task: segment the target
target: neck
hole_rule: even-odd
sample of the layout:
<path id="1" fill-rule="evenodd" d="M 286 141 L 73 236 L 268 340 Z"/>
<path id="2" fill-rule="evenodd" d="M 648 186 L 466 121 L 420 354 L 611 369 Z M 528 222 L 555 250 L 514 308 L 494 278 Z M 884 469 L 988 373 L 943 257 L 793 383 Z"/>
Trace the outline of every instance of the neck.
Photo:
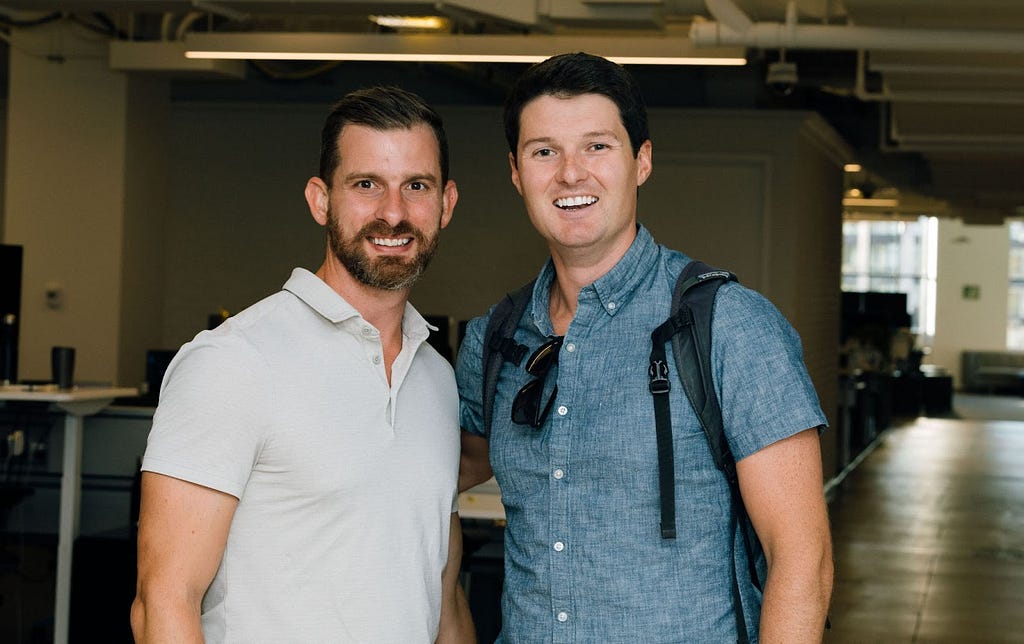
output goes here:
<path id="1" fill-rule="evenodd" d="M 402 347 L 402 322 L 409 293 L 409 289 L 391 291 L 370 287 L 357 280 L 338 262 L 328 257 L 315 274 L 341 296 L 369 323 L 380 332 L 384 357 L 384 364 L 388 380 L 390 383 L 391 367 Z"/>
<path id="2" fill-rule="evenodd" d="M 551 288 L 549 304 L 549 314 L 556 334 L 564 335 L 571 321 L 575 315 L 579 293 L 583 288 L 592 284 L 609 272 L 622 258 L 628 250 L 633 238 L 622 248 L 618 248 L 598 254 L 588 253 L 586 249 L 574 249 L 549 245 L 556 276 Z"/>

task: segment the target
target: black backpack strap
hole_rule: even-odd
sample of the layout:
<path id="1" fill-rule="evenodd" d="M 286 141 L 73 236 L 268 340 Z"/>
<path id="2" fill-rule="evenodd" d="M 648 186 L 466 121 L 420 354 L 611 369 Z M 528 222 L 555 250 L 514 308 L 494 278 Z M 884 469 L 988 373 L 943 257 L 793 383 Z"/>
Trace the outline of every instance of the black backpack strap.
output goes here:
<path id="1" fill-rule="evenodd" d="M 700 262 L 690 261 L 678 277 L 673 294 L 670 317 L 652 332 L 652 349 L 649 368 L 649 386 L 654 402 L 659 462 L 659 483 L 661 498 L 661 530 L 663 538 L 675 538 L 674 459 L 669 398 L 670 384 L 665 345 L 671 339 L 676 360 L 677 370 L 687 396 L 699 418 L 715 457 L 716 467 L 721 468 L 722 445 L 728 455 L 728 446 L 721 428 L 721 415 L 714 389 L 711 371 L 710 323 L 714 298 L 718 288 L 724 281 L 737 279 L 731 273 L 714 269 Z M 709 426 L 720 429 L 708 431 Z"/>
<path id="2" fill-rule="evenodd" d="M 711 361 L 711 327 L 714 299 L 720 286 L 727 281 L 736 281 L 735 276 L 729 272 L 717 270 L 694 260 L 683 274 L 691 273 L 684 280 L 682 275 L 673 296 L 673 311 L 689 309 L 693 323 L 688 327 L 691 333 L 677 333 L 672 338 L 676 366 L 688 397 L 699 418 L 716 466 L 724 475 L 729 483 L 733 510 L 743 537 L 751 580 L 760 590 L 762 586 L 756 570 L 756 552 L 745 507 L 740 493 L 735 459 L 725 437 L 721 407 L 715 390 Z"/>
<path id="3" fill-rule="evenodd" d="M 737 280 L 732 273 L 715 269 L 699 261 L 691 261 L 679 276 L 673 294 L 670 318 L 653 332 L 649 385 L 654 399 L 659 462 L 663 538 L 675 537 L 674 480 L 674 461 L 668 393 L 670 387 L 664 345 L 671 339 L 677 370 L 685 392 L 701 424 L 716 467 L 725 475 L 730 488 L 731 504 L 730 535 L 735 536 L 737 527 L 742 531 L 751 580 L 760 590 L 761 584 L 756 569 L 756 555 L 748 529 L 749 524 L 739 489 L 734 458 L 725 437 L 721 410 L 714 384 L 711 361 L 711 326 L 714 302 L 718 289 L 724 282 Z M 747 643 L 748 637 L 734 553 L 730 546 L 733 583 L 732 589 L 738 641 Z"/>
<path id="4" fill-rule="evenodd" d="M 490 434 L 497 381 L 502 364 L 507 361 L 518 365 L 526 355 L 528 348 L 514 341 L 514 334 L 520 320 L 532 296 L 535 279 L 514 293 L 506 295 L 496 306 L 489 319 L 484 334 L 482 348 L 483 374 L 482 383 L 482 404 L 483 426 L 486 437 Z"/>
<path id="5" fill-rule="evenodd" d="M 721 408 L 715 391 L 711 360 L 711 327 L 714 302 L 718 289 L 724 282 L 737 280 L 732 273 L 714 269 L 700 261 L 692 261 L 686 267 L 677 282 L 672 301 L 673 317 L 679 318 L 678 330 L 688 329 L 685 333 L 674 333 L 671 338 L 676 367 L 688 398 L 700 421 L 717 468 L 724 473 L 731 485 L 736 479 L 735 462 L 724 434 Z"/>

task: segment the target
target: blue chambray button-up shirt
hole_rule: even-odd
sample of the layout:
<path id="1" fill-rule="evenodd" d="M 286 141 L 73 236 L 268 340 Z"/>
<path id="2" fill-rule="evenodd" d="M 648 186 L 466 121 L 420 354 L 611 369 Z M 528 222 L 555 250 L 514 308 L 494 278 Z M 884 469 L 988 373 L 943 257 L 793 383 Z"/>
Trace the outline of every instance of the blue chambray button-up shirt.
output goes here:
<path id="1" fill-rule="evenodd" d="M 533 644 L 541 642 L 723 642 L 736 640 L 730 557 L 735 557 L 750 640 L 757 641 L 761 597 L 749 579 L 741 537 L 730 533 L 730 493 L 723 475 L 714 467 L 704 435 L 675 373 L 670 396 L 676 469 L 677 539 L 661 539 L 654 410 L 647 377 L 652 330 L 668 317 L 674 282 L 689 258 L 657 244 L 642 226 L 635 242 L 612 270 L 582 291 L 547 389 L 557 380 L 557 396 L 546 422 L 538 429 L 510 422 L 511 401 L 520 387 L 533 378 L 520 366 L 505 363 L 499 376 L 489 443 L 491 463 L 502 493 L 507 517 L 502 641 Z M 737 283 L 723 285 L 715 303 L 713 327 L 713 370 L 728 440 L 737 460 L 783 438 L 826 422 L 803 362 L 799 338 L 788 322 L 765 298 Z M 481 435 L 482 341 L 486 316 L 470 322 L 457 362 L 462 428 Z M 514 338 L 532 351 L 554 333 L 547 310 L 554 269 L 550 261 L 543 268 Z"/>

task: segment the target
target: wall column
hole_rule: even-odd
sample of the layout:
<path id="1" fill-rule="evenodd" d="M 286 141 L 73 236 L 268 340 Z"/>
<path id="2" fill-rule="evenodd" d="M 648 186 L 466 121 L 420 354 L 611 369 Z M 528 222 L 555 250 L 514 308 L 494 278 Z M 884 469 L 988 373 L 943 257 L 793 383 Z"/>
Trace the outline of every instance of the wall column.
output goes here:
<path id="1" fill-rule="evenodd" d="M 25 246 L 19 353 L 20 380 L 48 380 L 50 346 L 69 345 L 77 349 L 75 380 L 136 386 L 143 380 L 145 347 L 159 338 L 159 322 L 150 324 L 149 315 L 137 322 L 126 312 L 140 310 L 140 293 L 146 293 L 156 320 L 161 319 L 163 264 L 159 241 L 165 193 L 162 146 L 169 100 L 166 81 L 136 79 L 107 68 L 107 40 L 64 21 L 11 32 L 4 232 L 4 242 Z"/>

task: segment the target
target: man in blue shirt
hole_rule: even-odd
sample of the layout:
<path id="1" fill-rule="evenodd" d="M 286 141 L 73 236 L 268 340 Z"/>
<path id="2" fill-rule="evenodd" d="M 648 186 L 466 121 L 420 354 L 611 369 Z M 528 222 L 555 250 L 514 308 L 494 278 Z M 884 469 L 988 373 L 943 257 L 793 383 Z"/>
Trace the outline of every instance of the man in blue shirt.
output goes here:
<path id="1" fill-rule="evenodd" d="M 699 422 L 680 385 L 671 388 L 678 537 L 661 539 L 654 411 L 647 380 L 651 331 L 668 317 L 673 286 L 689 257 L 658 245 L 637 221 L 637 191 L 652 172 L 652 149 L 643 101 L 634 80 L 623 68 L 602 58 L 580 53 L 557 56 L 530 68 L 517 82 L 505 106 L 505 126 L 513 184 L 523 197 L 530 220 L 547 243 L 551 257 L 542 269 L 513 339 L 536 353 L 523 364 L 504 363 L 498 378 L 491 430 L 486 432 L 481 413 L 483 336 L 488 315 L 471 321 L 457 361 L 463 446 L 460 490 L 497 476 L 507 517 L 502 642 L 803 642 L 821 640 L 832 583 L 831 545 L 824 497 L 818 432 L 826 422 L 804 366 L 799 338 L 784 317 L 762 296 L 733 282 L 722 286 L 716 299 L 712 330 L 712 368 L 728 441 L 736 458 L 742 497 L 763 550 L 754 563 L 764 581 L 762 593 L 749 575 L 742 538 L 731 522 L 730 490 L 724 476 L 715 467 Z"/>

